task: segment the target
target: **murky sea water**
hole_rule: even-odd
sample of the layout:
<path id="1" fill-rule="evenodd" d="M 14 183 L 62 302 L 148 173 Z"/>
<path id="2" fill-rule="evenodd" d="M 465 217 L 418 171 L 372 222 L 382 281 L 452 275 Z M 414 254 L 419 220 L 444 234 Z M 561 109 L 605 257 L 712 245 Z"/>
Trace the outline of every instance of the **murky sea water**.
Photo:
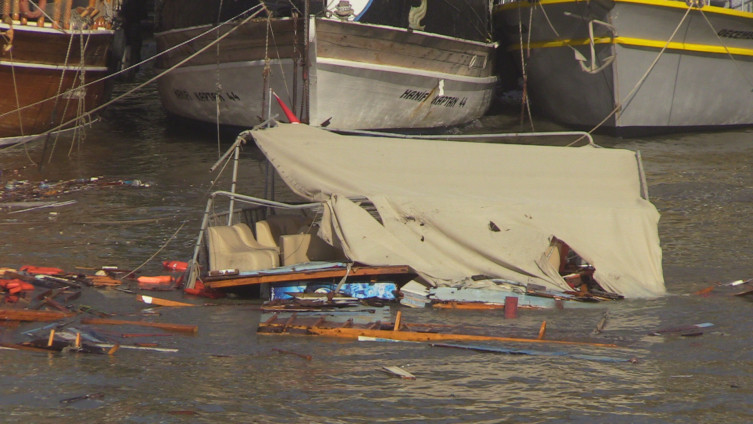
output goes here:
<path id="1" fill-rule="evenodd" d="M 641 150 L 652 200 L 662 215 L 660 230 L 668 295 L 659 299 L 616 302 L 596 308 L 520 312 L 518 319 L 505 320 L 502 313 L 403 310 L 405 321 L 458 323 L 498 326 L 523 337 L 536 337 L 541 321 L 548 321 L 547 338 L 588 338 L 620 345 L 618 349 L 536 346 L 540 349 L 638 359 L 636 363 L 601 363 L 564 356 L 502 355 L 432 347 L 420 344 L 352 342 L 320 338 L 257 335 L 258 302 L 227 299 L 216 306 L 163 310 L 159 321 L 199 325 L 199 335 L 159 337 L 160 346 L 180 349 L 176 354 L 120 350 L 113 356 L 0 351 L 3 371 L 0 380 L 0 421 L 30 423 L 59 422 L 402 422 L 612 422 L 753 422 L 753 338 L 752 302 L 720 288 L 706 298 L 691 294 L 714 283 L 753 278 L 753 171 L 753 132 L 742 130 L 633 139 L 595 138 L 598 144 Z M 85 141 L 72 147 L 70 138 L 59 139 L 51 161 L 40 171 L 29 159 L 40 160 L 42 145 L 0 153 L 3 185 L 12 179 L 51 180 L 101 177 L 108 181 L 140 179 L 151 187 L 108 185 L 60 195 L 55 200 L 76 200 L 74 205 L 16 213 L 0 210 L 0 266 L 45 265 L 83 271 L 109 264 L 131 269 L 154 257 L 143 269 L 145 274 L 162 273 L 158 262 L 169 259 L 187 260 L 191 255 L 205 200 L 215 176 L 207 170 L 233 139 L 224 138 L 219 148 L 214 135 L 168 123 L 154 94 L 147 93 L 110 108 L 101 122 L 87 131 Z M 89 289 L 79 302 L 110 312 L 131 313 L 143 308 L 130 293 Z M 261 194 L 264 170 L 259 152 L 245 146 L 239 191 Z M 697 337 L 648 337 L 648 331 L 706 322 L 716 324 Z M 380 368 L 398 364 L 418 377 L 412 381 L 388 377 Z M 474 126 L 473 131 L 497 131 L 504 120 L 490 115 Z M 103 397 L 62 405 L 60 400 L 90 393 L 103 393 Z M 605 330 L 599 335 L 590 334 L 607 309 L 610 316 Z M 275 352 L 275 348 L 311 355 L 311 360 Z M 227 188 L 229 172 L 225 172 L 214 187 Z M 2 329 L 4 340 L 13 339 L 18 330 Z M 290 197 L 278 183 L 278 199 Z"/>

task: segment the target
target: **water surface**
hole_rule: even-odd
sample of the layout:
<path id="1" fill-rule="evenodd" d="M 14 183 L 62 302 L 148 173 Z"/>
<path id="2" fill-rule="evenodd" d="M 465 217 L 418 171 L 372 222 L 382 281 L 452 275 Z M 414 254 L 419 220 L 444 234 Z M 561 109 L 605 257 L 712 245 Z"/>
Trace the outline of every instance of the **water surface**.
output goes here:
<path id="1" fill-rule="evenodd" d="M 119 350 L 115 355 L 52 355 L 2 350 L 3 375 L 0 379 L 0 411 L 4 422 L 320 422 L 611 422 L 750 422 L 753 418 L 753 350 L 750 300 L 731 296 L 732 290 L 718 290 L 706 298 L 690 294 L 716 283 L 752 278 L 753 189 L 753 132 L 738 130 L 630 139 L 595 136 L 598 144 L 641 151 L 652 200 L 661 214 L 660 231 L 668 296 L 659 299 L 616 302 L 593 309 L 522 312 L 517 320 L 505 320 L 503 313 L 404 310 L 404 320 L 497 326 L 525 337 L 535 337 L 542 321 L 548 321 L 548 338 L 588 338 L 620 344 L 620 349 L 564 348 L 569 353 L 587 353 L 637 359 L 637 363 L 602 363 L 566 357 L 516 356 L 443 349 L 419 344 L 349 342 L 319 338 L 256 335 L 259 314 L 256 302 L 225 300 L 222 305 L 163 311 L 159 321 L 200 325 L 198 336 L 159 337 L 160 346 L 179 348 L 177 354 Z M 168 122 L 154 93 L 147 92 L 113 107 L 71 148 L 71 137 L 59 139 L 51 160 L 40 169 L 31 160 L 38 161 L 43 152 L 42 144 L 0 153 L 3 185 L 14 178 L 35 182 L 100 177 L 107 181 L 140 180 L 150 187 L 116 185 L 100 186 L 57 196 L 55 200 L 76 200 L 76 205 L 11 214 L 0 210 L 0 266 L 46 265 L 81 271 L 106 265 L 134 268 L 155 257 L 142 268 L 145 274 L 161 273 L 159 261 L 190 258 L 208 191 L 229 186 L 229 172 L 209 174 L 209 168 L 233 140 L 226 136 L 218 143 L 215 134 Z M 129 293 L 90 289 L 79 302 L 113 312 L 132 312 L 144 308 Z M 254 146 L 244 146 L 239 191 L 262 194 L 264 165 Z M 716 324 L 698 337 L 648 337 L 649 330 L 706 322 Z M 510 121 L 490 115 L 465 131 L 495 131 Z M 385 365 L 399 365 L 418 377 L 413 381 L 394 379 L 379 371 Z M 89 393 L 104 393 L 104 397 L 64 405 L 60 400 Z M 605 332 L 595 336 L 590 333 L 608 309 L 609 319 Z M 312 361 L 274 352 L 273 347 L 311 355 Z M 280 182 L 277 187 L 278 199 L 293 199 Z M 3 339 L 14 339 L 17 331 L 5 329 Z M 559 347 L 536 346 L 540 349 L 563 350 Z"/>

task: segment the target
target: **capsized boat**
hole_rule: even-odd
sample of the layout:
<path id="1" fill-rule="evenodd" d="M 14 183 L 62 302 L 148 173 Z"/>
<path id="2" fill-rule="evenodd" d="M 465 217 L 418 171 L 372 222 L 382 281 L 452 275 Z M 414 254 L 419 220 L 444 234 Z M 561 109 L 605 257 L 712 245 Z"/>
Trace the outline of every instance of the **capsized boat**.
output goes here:
<path id="1" fill-rule="evenodd" d="M 159 69 L 171 71 L 158 81 L 158 87 L 163 107 L 173 115 L 207 123 L 250 128 L 280 110 L 270 99 L 270 90 L 284 100 L 301 120 L 312 125 L 346 129 L 431 128 L 463 124 L 482 116 L 490 106 L 496 81 L 493 68 L 496 45 L 491 39 L 491 12 L 488 1 L 441 2 L 397 0 L 362 0 L 321 2 L 304 0 L 285 2 L 246 0 L 233 2 L 209 1 L 189 3 L 179 0 L 164 0 L 161 5 L 158 31 L 155 36 L 159 50 L 167 53 L 158 62 Z"/>
<path id="2" fill-rule="evenodd" d="M 247 272 L 260 283 L 276 284 L 281 280 L 262 281 L 280 265 L 295 267 L 281 272 L 284 276 L 315 261 L 352 263 L 349 269 L 333 275 L 338 285 L 349 280 L 357 267 L 379 270 L 380 275 L 407 276 L 407 269 L 428 286 L 451 287 L 497 279 L 540 288 L 537 292 L 586 292 L 592 289 L 600 293 L 631 298 L 660 296 L 665 293 L 657 224 L 660 215 L 649 201 L 639 155 L 629 150 L 597 148 L 590 144 L 583 147 L 563 147 L 477 143 L 383 135 L 346 135 L 302 124 L 279 124 L 273 127 L 248 132 L 290 189 L 310 203 L 287 205 L 226 192 L 215 192 L 207 206 L 186 286 L 191 289 L 200 281 L 211 286 L 213 278 L 227 281 L 232 275 Z M 210 226 L 210 213 L 214 208 L 213 198 L 220 196 L 264 206 L 313 211 L 305 222 L 286 219 L 288 230 L 268 230 L 270 216 L 255 220 L 256 233 L 247 225 L 226 217 L 220 225 Z M 573 254 L 585 271 L 573 276 L 567 267 Z"/>
<path id="3" fill-rule="evenodd" d="M 115 33 L 114 29 L 120 0 L 102 1 L 40 0 L 39 7 L 32 7 L 29 0 L 0 0 L 2 15 L 0 30 L 0 93 L 0 146 L 30 141 L 49 131 L 66 129 L 86 123 L 86 119 L 78 120 L 85 113 L 102 104 L 107 98 L 105 78 L 109 73 L 108 60 Z"/>
<path id="4" fill-rule="evenodd" d="M 599 127 L 621 135 L 748 125 L 753 124 L 753 96 L 750 75 L 753 71 L 753 15 L 750 1 L 703 0 L 697 1 L 645 0 L 611 0 L 607 1 L 547 0 L 532 2 L 521 0 L 502 0 L 494 8 L 495 36 L 511 55 L 510 66 L 516 66 L 526 82 L 525 90 L 534 109 L 552 119 L 570 126 L 589 129 Z"/>

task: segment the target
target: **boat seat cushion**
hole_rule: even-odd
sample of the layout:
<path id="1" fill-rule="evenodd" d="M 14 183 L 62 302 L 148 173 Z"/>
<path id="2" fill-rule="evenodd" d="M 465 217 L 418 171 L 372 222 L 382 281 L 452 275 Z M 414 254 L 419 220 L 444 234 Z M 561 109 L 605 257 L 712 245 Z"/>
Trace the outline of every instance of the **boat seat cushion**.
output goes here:
<path id="1" fill-rule="evenodd" d="M 308 262 L 317 261 L 342 261 L 346 259 L 342 251 L 331 246 L 315 234 L 293 234 L 280 236 L 281 255 L 283 265 L 291 265 Z"/>
<path id="2" fill-rule="evenodd" d="M 255 225 L 257 241 L 263 245 L 270 247 L 280 248 L 279 241 L 280 236 L 284 235 L 302 233 L 308 232 L 312 220 L 303 216 L 293 215 L 272 215 L 263 220 L 257 221 Z"/>
<path id="3" fill-rule="evenodd" d="M 240 271 L 251 271 L 279 267 L 279 255 L 277 249 L 264 246 L 257 242 L 247 224 L 236 224 L 231 226 L 216 226 L 207 228 L 208 265 L 210 270 L 238 269 Z"/>

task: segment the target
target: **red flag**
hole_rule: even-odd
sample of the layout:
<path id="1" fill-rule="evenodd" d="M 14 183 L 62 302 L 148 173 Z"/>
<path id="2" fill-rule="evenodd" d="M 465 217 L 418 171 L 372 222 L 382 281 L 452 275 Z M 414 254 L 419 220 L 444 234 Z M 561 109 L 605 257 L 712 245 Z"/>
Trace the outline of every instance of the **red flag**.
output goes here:
<path id="1" fill-rule="evenodd" d="M 295 115 L 280 98 L 277 94 L 273 92 L 273 94 L 282 109 L 290 123 L 293 124 L 299 124 L 300 122 L 298 118 Z"/>

